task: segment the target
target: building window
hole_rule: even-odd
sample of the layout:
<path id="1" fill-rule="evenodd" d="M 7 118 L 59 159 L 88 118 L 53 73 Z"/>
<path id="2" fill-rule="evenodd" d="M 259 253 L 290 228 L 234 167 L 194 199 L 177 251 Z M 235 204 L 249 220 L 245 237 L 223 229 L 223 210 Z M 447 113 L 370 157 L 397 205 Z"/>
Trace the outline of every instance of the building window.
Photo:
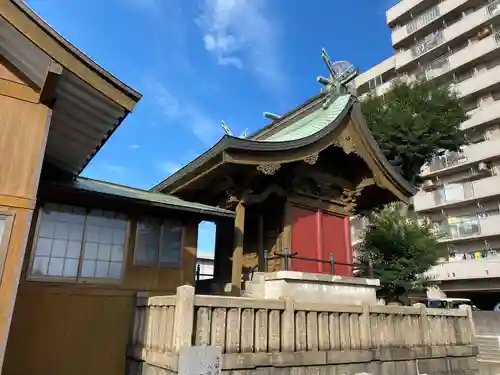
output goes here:
<path id="1" fill-rule="evenodd" d="M 122 278 L 128 222 L 126 216 L 113 212 L 77 207 L 48 204 L 41 208 L 39 227 L 35 242 L 34 255 L 30 275 L 34 277 L 45 277 L 69 279 L 73 280 L 100 279 L 118 280 Z"/>
<path id="2" fill-rule="evenodd" d="M 369 89 L 372 90 L 373 90 L 378 87 L 382 85 L 383 83 L 383 79 L 381 75 L 379 75 L 368 82 Z"/>
<path id="3" fill-rule="evenodd" d="M 183 228 L 180 222 L 150 218 L 143 218 L 138 221 L 136 238 L 135 255 L 135 263 L 140 265 L 155 266 L 166 266 L 177 267 L 181 266 L 182 242 Z"/>

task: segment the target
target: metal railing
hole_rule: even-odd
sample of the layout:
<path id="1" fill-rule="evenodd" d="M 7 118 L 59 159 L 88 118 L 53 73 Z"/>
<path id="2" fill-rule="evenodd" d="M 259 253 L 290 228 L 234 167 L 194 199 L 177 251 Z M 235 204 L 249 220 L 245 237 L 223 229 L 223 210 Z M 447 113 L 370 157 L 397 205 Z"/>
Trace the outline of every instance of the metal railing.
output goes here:
<path id="1" fill-rule="evenodd" d="M 418 41 L 411 49 L 412 57 L 415 58 L 421 55 L 426 53 L 432 49 L 443 43 L 444 39 L 442 31 L 438 31 L 429 35 L 422 40 Z"/>
<path id="2" fill-rule="evenodd" d="M 411 21 L 406 25 L 406 30 L 408 34 L 410 34 L 425 26 L 436 19 L 439 18 L 440 14 L 439 6 L 434 6 L 423 13 Z"/>
<path id="3" fill-rule="evenodd" d="M 288 249 L 284 249 L 282 253 L 276 253 L 272 256 L 268 255 L 267 251 L 264 252 L 264 270 L 268 270 L 268 261 L 273 260 L 284 259 L 284 270 L 286 271 L 290 270 L 290 266 L 291 260 L 297 260 L 325 264 L 329 264 L 329 270 L 331 275 L 335 275 L 335 265 L 353 267 L 351 268 L 364 269 L 369 278 L 373 276 L 373 268 L 369 265 L 357 263 L 353 263 L 341 262 L 335 261 L 334 254 L 330 252 L 328 259 L 313 258 L 298 256 L 298 252 L 292 253 Z"/>
<path id="4" fill-rule="evenodd" d="M 458 164 L 467 160 L 467 155 L 463 152 L 449 152 L 441 156 L 437 157 L 432 161 L 430 165 L 430 169 L 432 172 L 452 166 Z"/>
<path id="5" fill-rule="evenodd" d="M 329 265 L 329 272 L 331 275 L 335 275 L 335 266 L 346 266 L 351 267 L 354 269 L 363 270 L 365 275 L 369 277 L 373 277 L 373 266 L 359 263 L 351 263 L 335 261 L 333 253 L 329 253 L 329 259 L 312 258 L 299 256 L 297 252 L 293 253 L 286 249 L 284 249 L 282 253 L 275 253 L 270 256 L 267 251 L 264 251 L 263 261 L 264 259 L 263 271 L 267 272 L 269 268 L 269 261 L 283 259 L 284 261 L 284 270 L 286 271 L 290 270 L 290 261 L 295 260 L 319 263 Z M 214 277 L 213 273 L 208 274 L 204 273 L 201 273 L 201 267 L 199 263 L 196 267 L 195 277 L 195 281 L 200 281 L 202 277 Z M 244 278 L 253 276 L 253 272 L 259 272 L 259 265 L 246 269 L 243 273 Z"/>
<path id="6" fill-rule="evenodd" d="M 457 218 L 457 223 L 451 223 L 446 221 L 441 224 L 440 229 L 440 233 L 443 237 L 443 239 L 454 239 L 466 237 L 479 234 L 481 233 L 481 224 L 479 218 L 475 217 L 471 217 L 466 219 L 462 218 Z"/>
<path id="7" fill-rule="evenodd" d="M 490 16 L 496 16 L 494 15 L 500 14 L 500 0 L 498 0 L 490 3 L 485 7 L 487 7 L 487 11 Z"/>
<path id="8" fill-rule="evenodd" d="M 463 183 L 454 183 L 446 185 L 441 189 L 434 191 L 434 198 L 435 204 L 439 205 L 449 203 L 453 203 L 474 198 L 474 191 L 473 186 L 471 182 L 467 182 Z"/>

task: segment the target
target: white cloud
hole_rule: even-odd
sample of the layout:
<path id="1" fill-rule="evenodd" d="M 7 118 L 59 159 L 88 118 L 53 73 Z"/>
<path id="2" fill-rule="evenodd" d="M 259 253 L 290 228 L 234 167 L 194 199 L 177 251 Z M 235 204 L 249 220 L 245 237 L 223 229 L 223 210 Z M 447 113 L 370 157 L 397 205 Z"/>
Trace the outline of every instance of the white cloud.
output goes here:
<path id="1" fill-rule="evenodd" d="M 248 65 L 255 74 L 274 89 L 283 89 L 285 79 L 279 57 L 279 28 L 274 21 L 268 17 L 269 12 L 263 0 L 203 0 L 202 15 L 198 23 L 202 31 L 205 49 L 216 57 L 219 65 L 230 65 L 241 69 Z"/>
<path id="2" fill-rule="evenodd" d="M 223 135 L 221 127 L 210 117 L 201 110 L 194 102 L 187 100 L 182 100 L 166 88 L 168 87 L 157 81 L 147 81 L 147 89 L 152 98 L 156 101 L 156 104 L 160 109 L 167 120 L 174 122 L 189 129 L 195 136 L 205 144 L 210 145 Z"/>
<path id="3" fill-rule="evenodd" d="M 180 168 L 181 170 L 182 165 L 169 161 L 163 161 L 165 162 L 160 162 L 158 165 L 159 169 L 164 173 L 166 173 L 169 175 L 173 174 L 179 170 Z"/>
<path id="4" fill-rule="evenodd" d="M 140 148 L 140 145 L 138 144 L 131 144 L 127 146 L 128 149 L 135 150 Z"/>

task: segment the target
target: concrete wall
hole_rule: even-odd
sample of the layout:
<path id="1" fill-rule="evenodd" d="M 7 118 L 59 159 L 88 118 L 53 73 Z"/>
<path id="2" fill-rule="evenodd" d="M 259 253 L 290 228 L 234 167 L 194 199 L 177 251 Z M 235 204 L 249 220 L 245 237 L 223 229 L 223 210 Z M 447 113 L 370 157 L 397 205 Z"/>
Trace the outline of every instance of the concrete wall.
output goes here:
<path id="1" fill-rule="evenodd" d="M 500 336 L 500 312 L 488 311 L 474 311 L 472 314 L 477 336 L 478 335 L 493 335 Z"/>
<path id="2" fill-rule="evenodd" d="M 222 348 L 221 368 L 223 373 L 241 375 L 253 373 L 272 374 L 324 374 L 353 375 L 365 373 L 375 375 L 415 375 L 419 374 L 438 375 L 467 375 L 478 374 L 477 352 L 470 310 L 450 310 L 368 305 L 359 306 L 325 303 L 309 303 L 286 300 L 261 300 L 249 298 L 195 295 L 192 287 L 184 286 L 177 289 L 177 296 L 155 297 L 139 300 L 136 309 L 134 332 L 128 353 L 129 360 L 128 375 L 165 375 L 178 372 L 178 352 L 184 346 L 217 346 Z"/>

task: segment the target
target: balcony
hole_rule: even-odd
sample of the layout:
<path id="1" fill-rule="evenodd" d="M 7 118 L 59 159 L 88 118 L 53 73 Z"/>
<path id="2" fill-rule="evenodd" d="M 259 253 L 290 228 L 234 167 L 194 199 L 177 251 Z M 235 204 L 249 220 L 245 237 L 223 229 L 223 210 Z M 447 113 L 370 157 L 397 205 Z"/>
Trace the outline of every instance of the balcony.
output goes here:
<path id="1" fill-rule="evenodd" d="M 425 1 L 423 0 L 401 0 L 387 11 L 386 14 L 387 24 L 391 24 L 397 19 L 419 5 Z"/>
<path id="2" fill-rule="evenodd" d="M 482 259 L 476 259 L 455 261 L 443 262 L 430 269 L 430 270 L 424 274 L 431 279 L 443 281 L 475 279 L 500 277 L 500 256 L 494 257 L 495 256 Z"/>
<path id="3" fill-rule="evenodd" d="M 430 24 L 444 15 L 458 8 L 467 2 L 469 0 L 445 0 L 416 17 L 410 21 L 403 27 L 394 30 L 391 37 L 393 47 L 396 47 L 400 42 L 409 37 L 419 30 Z M 387 12 L 387 18 L 391 17 L 390 13 L 396 6 Z M 406 3 L 411 3 L 411 1 L 404 1 L 399 4 Z"/>
<path id="4" fill-rule="evenodd" d="M 484 71 L 465 80 L 457 84 L 450 85 L 450 87 L 455 89 L 460 97 L 465 97 L 475 93 L 479 91 L 484 90 L 496 84 L 500 83 L 500 65 L 491 69 Z"/>
<path id="5" fill-rule="evenodd" d="M 418 43 L 413 47 L 407 50 L 397 53 L 395 59 L 396 69 L 400 69 L 409 63 L 439 46 L 449 42 L 463 35 L 467 32 L 480 26 L 487 23 L 489 21 L 494 17 L 500 14 L 500 0 L 498 0 L 493 3 L 488 4 L 463 18 L 459 21 L 440 31 L 429 35 Z"/>
<path id="6" fill-rule="evenodd" d="M 479 108 L 472 113 L 471 117 L 460 125 L 461 129 L 464 130 L 472 128 L 483 124 L 488 123 L 500 118 L 500 101 L 495 101 L 494 103 L 487 105 L 483 107 Z M 500 77 L 497 77 L 498 80 Z"/>
<path id="7" fill-rule="evenodd" d="M 428 80 L 436 78 L 449 71 L 454 70 L 487 54 L 496 50 L 500 45 L 500 31 L 494 34 L 468 46 L 461 50 L 451 54 L 447 54 L 437 59 L 430 63 L 422 70 L 416 73 L 415 75 L 417 79 L 428 79 Z"/>
<path id="8" fill-rule="evenodd" d="M 441 225 L 440 231 L 443 237 L 440 238 L 440 242 L 447 243 L 493 236 L 500 236 L 500 215 L 493 215 L 482 218 L 476 217 L 476 216 L 456 218 L 449 217 L 447 222 Z"/>
<path id="9" fill-rule="evenodd" d="M 429 165 L 424 166 L 422 169 L 422 177 L 428 177 L 454 169 L 463 166 L 467 166 L 484 160 L 488 160 L 500 156 L 500 139 L 496 139 L 494 140 L 490 140 L 476 144 L 465 146 L 463 152 L 459 153 L 451 153 L 444 157 L 437 158 Z"/>
<path id="10" fill-rule="evenodd" d="M 415 211 L 419 212 L 428 210 L 439 209 L 446 206 L 459 203 L 464 203 L 483 198 L 500 195 L 500 176 L 494 176 L 471 182 L 449 184 L 436 191 L 430 192 L 421 191 L 414 196 L 414 203 Z"/>

